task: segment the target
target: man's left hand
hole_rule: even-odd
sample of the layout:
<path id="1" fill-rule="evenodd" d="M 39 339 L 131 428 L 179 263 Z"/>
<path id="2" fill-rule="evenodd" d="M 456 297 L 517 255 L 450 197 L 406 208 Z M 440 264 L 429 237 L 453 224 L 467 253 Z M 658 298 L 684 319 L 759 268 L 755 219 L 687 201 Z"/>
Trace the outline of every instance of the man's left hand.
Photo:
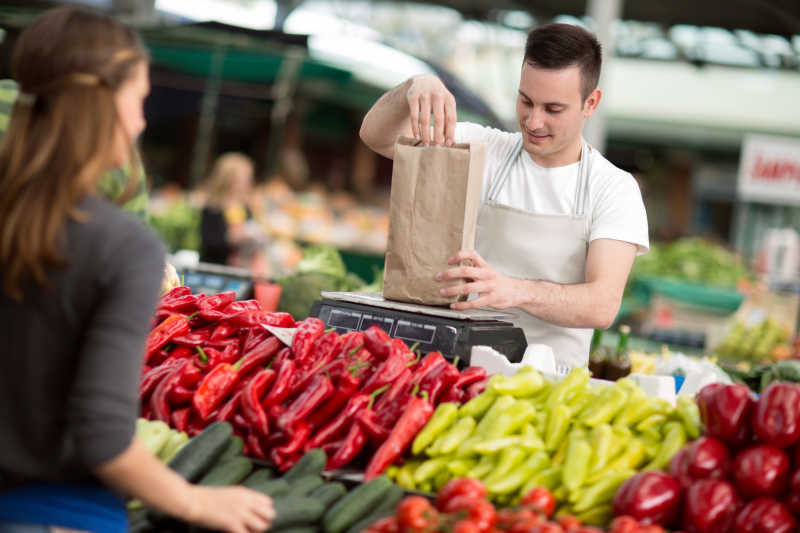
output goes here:
<path id="1" fill-rule="evenodd" d="M 518 306 L 521 293 L 520 280 L 500 274 L 493 268 L 475 251 L 462 250 L 447 262 L 451 265 L 456 265 L 465 261 L 471 261 L 473 266 L 458 266 L 437 274 L 436 279 L 440 281 L 446 281 L 458 279 L 466 279 L 467 283 L 441 289 L 442 296 L 457 296 L 477 293 L 478 297 L 474 300 L 454 303 L 450 305 L 451 309 L 462 310 L 484 307 L 491 307 L 497 309 L 504 309 Z"/>

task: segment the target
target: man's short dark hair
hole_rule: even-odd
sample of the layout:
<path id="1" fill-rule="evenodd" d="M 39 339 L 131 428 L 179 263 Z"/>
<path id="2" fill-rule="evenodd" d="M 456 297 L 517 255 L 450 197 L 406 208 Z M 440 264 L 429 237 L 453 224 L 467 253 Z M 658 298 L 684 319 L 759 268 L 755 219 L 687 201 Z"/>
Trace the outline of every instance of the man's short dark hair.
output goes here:
<path id="1" fill-rule="evenodd" d="M 581 75 L 581 93 L 584 101 L 597 86 L 601 69 L 602 57 L 600 44 L 595 36 L 581 27 L 569 24 L 553 23 L 536 28 L 529 33 L 526 43 L 524 61 L 534 66 L 546 69 L 561 69 L 576 65 L 580 68 Z"/>

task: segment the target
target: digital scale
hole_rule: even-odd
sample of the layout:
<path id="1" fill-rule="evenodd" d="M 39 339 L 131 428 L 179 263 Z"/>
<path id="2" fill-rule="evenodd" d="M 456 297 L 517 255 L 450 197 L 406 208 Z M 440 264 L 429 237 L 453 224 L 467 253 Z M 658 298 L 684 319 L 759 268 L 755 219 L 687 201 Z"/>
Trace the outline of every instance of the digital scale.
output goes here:
<path id="1" fill-rule="evenodd" d="M 503 354 L 512 362 L 521 361 L 527 345 L 523 331 L 509 322 L 515 315 L 490 309 L 452 310 L 446 307 L 427 306 L 386 300 L 378 293 L 332 292 L 322 291 L 322 298 L 313 304 L 311 315 L 320 319 L 329 327 L 340 333 L 365 330 L 377 324 L 391 336 L 403 339 L 409 346 L 417 344 L 422 353 L 437 351 L 451 359 L 457 357 L 468 365 L 472 346 L 489 346 Z"/>
<path id="2" fill-rule="evenodd" d="M 254 276 L 249 270 L 226 266 L 207 263 L 199 263 L 191 267 L 181 270 L 177 273 L 183 277 L 183 284 L 191 289 L 193 293 L 203 293 L 207 295 L 217 294 L 221 292 L 232 291 L 236 292 L 236 299 L 240 300 L 252 298 L 254 294 Z"/>

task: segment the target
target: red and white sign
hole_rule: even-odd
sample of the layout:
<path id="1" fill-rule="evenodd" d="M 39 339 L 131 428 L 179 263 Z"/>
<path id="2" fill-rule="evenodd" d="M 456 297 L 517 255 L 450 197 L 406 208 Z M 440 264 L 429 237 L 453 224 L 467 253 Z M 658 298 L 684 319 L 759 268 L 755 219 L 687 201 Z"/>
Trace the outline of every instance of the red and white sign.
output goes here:
<path id="1" fill-rule="evenodd" d="M 758 135 L 747 135 L 743 142 L 738 175 L 738 193 L 742 200 L 768 203 L 800 205 L 800 138 L 762 136 Z"/>

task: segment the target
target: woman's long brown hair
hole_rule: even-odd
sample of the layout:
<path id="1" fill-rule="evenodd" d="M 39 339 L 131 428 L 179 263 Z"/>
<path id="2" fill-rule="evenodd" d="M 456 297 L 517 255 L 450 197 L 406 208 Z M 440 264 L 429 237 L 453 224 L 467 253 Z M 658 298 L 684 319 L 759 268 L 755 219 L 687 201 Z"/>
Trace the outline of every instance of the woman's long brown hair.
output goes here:
<path id="1" fill-rule="evenodd" d="M 81 7 L 67 6 L 51 10 L 42 15 L 20 34 L 12 58 L 12 73 L 19 85 L 20 93 L 12 111 L 8 130 L 0 144 L 0 266 L 4 291 L 11 299 L 22 300 L 24 284 L 31 281 L 47 285 L 46 271 L 49 267 L 63 265 L 63 231 L 68 218 L 81 219 L 77 206 L 81 199 L 92 192 L 105 171 L 113 166 L 114 141 L 120 124 L 114 99 L 115 92 L 132 73 L 135 66 L 148 57 L 134 31 L 109 17 Z M 132 178 L 127 191 L 133 191 L 137 185 Z"/>

